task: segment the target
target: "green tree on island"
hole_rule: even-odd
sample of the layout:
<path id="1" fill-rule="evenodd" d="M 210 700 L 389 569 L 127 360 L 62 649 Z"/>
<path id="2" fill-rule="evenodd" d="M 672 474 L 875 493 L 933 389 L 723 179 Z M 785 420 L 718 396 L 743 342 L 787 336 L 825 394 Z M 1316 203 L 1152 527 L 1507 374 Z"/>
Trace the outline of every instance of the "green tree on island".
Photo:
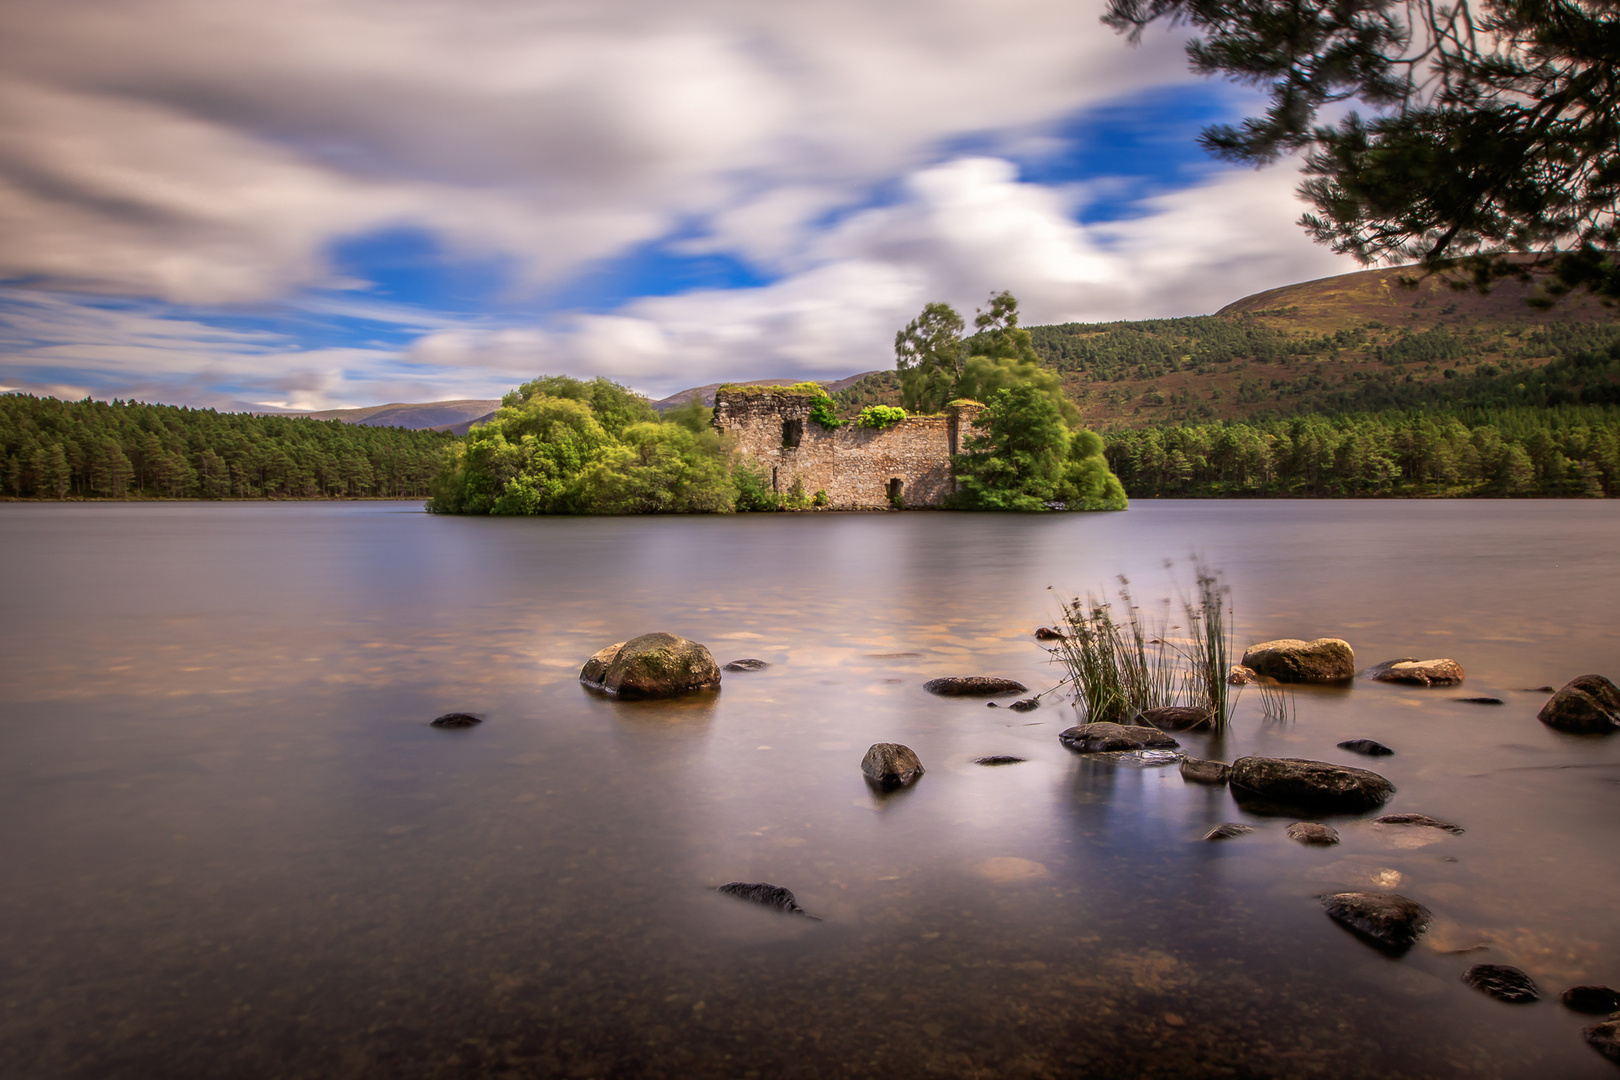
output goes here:
<path id="1" fill-rule="evenodd" d="M 968 509 L 1034 511 L 1055 503 L 1086 510 L 1124 509 L 1127 499 L 1123 488 L 1108 467 L 1100 437 L 1082 428 L 1079 411 L 1062 393 L 1059 373 L 1041 363 L 1028 330 L 1019 326 L 1017 299 L 1005 290 L 991 297 L 986 308 L 976 311 L 974 335 L 962 340 L 964 321 L 947 303 L 932 303 L 896 337 L 897 362 L 907 409 L 934 412 L 952 399 L 970 399 L 987 404 L 954 462 L 959 486 L 954 505 Z"/>
<path id="2" fill-rule="evenodd" d="M 729 512 L 737 504 L 737 487 L 732 478 L 732 448 L 720 434 L 709 428 L 701 400 L 674 410 L 662 421 L 642 396 L 602 377 L 587 382 L 563 376 L 545 376 L 527 383 L 503 398 L 503 406 L 490 420 L 471 429 L 465 441 L 448 449 L 443 469 L 434 482 L 429 509 L 443 513 L 491 514 L 654 513 Z"/>

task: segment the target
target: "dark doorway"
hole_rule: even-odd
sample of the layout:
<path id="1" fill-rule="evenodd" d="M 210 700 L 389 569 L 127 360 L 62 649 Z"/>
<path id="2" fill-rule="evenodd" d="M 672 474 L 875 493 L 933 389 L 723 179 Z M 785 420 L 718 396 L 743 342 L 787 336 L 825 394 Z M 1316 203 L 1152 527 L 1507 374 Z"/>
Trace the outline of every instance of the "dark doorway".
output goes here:
<path id="1" fill-rule="evenodd" d="M 802 440 L 804 421 L 799 419 L 783 420 L 782 431 L 782 447 L 787 448 L 797 448 Z"/>
<path id="2" fill-rule="evenodd" d="M 903 506 L 903 481 L 899 478 L 891 478 L 888 482 L 887 488 L 888 498 L 891 505 L 898 507 Z"/>

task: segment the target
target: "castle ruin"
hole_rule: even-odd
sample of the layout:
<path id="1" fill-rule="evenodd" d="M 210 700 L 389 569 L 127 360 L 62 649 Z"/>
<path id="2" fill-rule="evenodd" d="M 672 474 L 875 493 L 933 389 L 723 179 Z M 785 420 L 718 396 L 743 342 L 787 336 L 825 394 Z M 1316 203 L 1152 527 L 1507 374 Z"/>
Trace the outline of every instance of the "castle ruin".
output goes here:
<path id="1" fill-rule="evenodd" d="M 883 509 L 899 502 L 909 508 L 942 507 L 956 488 L 952 461 L 982 405 L 970 401 L 952 405 L 941 414 L 909 417 L 886 429 L 871 429 L 851 423 L 829 430 L 809 417 L 818 398 L 802 391 L 773 387 L 726 387 L 716 391 L 712 425 L 718 430 L 736 437 L 739 447 L 767 471 L 775 492 L 787 495 L 797 481 L 806 495 L 825 490 L 832 509 Z"/>

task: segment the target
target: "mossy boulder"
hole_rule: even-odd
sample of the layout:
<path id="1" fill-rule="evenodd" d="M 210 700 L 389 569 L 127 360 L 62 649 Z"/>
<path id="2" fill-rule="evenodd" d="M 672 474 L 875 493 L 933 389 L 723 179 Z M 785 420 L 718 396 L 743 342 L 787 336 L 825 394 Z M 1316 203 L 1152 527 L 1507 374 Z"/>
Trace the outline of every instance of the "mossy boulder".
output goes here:
<path id="1" fill-rule="evenodd" d="M 1607 678 L 1597 675 L 1583 675 L 1572 680 L 1554 694 L 1538 713 L 1538 720 L 1560 731 L 1582 734 L 1612 733 L 1620 729 L 1620 690 Z"/>
<path id="2" fill-rule="evenodd" d="M 722 673 L 708 650 L 702 645 L 674 635 L 659 632 L 648 634 L 600 650 L 587 661 L 580 673 L 580 681 L 588 687 L 625 698 L 658 698 L 671 697 L 719 686 Z"/>
<path id="3" fill-rule="evenodd" d="M 1319 638 L 1308 642 L 1297 639 L 1281 639 L 1253 645 L 1244 654 L 1241 664 L 1259 675 L 1271 678 L 1283 683 L 1344 683 L 1355 677 L 1355 662 L 1353 650 L 1345 640 L 1334 638 Z"/>

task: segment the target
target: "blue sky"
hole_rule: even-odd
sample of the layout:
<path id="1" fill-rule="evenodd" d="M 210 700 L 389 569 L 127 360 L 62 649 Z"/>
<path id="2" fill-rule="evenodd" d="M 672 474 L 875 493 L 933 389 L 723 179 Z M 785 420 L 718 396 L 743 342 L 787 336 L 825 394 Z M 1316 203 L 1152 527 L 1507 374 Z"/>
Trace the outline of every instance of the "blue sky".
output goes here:
<path id="1" fill-rule="evenodd" d="M 1165 32 L 1132 49 L 1096 21 L 1101 7 L 1021 0 L 908 3 L 567 2 L 327 0 L 265 5 L 238 0 L 131 0 L 97 8 L 13 0 L 0 22 L 0 387 L 63 396 L 127 397 L 213 407 L 310 409 L 493 395 L 541 372 L 610 376 L 655 396 L 722 378 L 831 378 L 891 365 L 893 332 L 932 299 L 970 309 L 994 291 L 1012 289 L 1028 323 L 1199 314 L 1252 291 L 1353 269 L 1300 234 L 1293 167 L 1235 171 L 1200 152 L 1196 132 L 1254 107 L 1247 91 L 1188 75 L 1178 39 Z"/>

